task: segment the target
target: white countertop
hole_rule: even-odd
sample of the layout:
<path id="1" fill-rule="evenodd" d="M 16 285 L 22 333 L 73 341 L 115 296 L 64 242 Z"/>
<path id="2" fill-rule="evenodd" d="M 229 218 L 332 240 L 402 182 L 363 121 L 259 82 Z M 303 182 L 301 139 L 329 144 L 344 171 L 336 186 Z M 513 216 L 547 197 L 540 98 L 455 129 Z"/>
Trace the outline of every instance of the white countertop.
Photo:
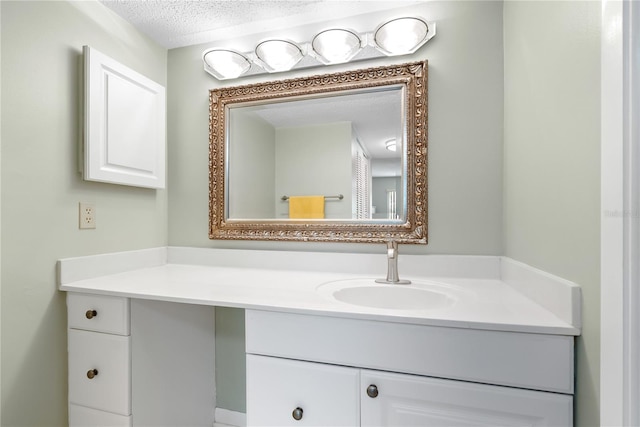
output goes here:
<path id="1" fill-rule="evenodd" d="M 317 290 L 320 285 L 331 281 L 362 278 L 379 278 L 378 273 L 367 275 L 360 271 L 345 272 L 345 267 L 337 267 L 331 271 L 305 271 L 281 268 L 255 268 L 245 265 L 227 266 L 185 264 L 183 256 L 158 256 L 159 260 L 137 263 L 132 261 L 131 253 L 118 253 L 115 257 L 110 255 L 70 259 L 59 261 L 60 290 L 67 291 L 194 304 L 298 313 L 460 328 L 568 335 L 580 335 L 580 326 L 571 324 L 498 277 L 474 277 L 483 275 L 466 273 L 457 278 L 450 273 L 435 275 L 416 275 L 416 268 L 405 268 L 412 274 L 400 275 L 403 279 L 437 282 L 455 288 L 456 302 L 445 308 L 429 310 L 394 310 L 363 307 L 337 301 Z M 125 258 L 127 267 L 104 267 L 105 263 L 121 262 Z M 579 300 L 579 288 L 571 287 L 572 301 Z M 480 261 L 487 265 L 482 270 L 491 270 L 491 259 Z"/>

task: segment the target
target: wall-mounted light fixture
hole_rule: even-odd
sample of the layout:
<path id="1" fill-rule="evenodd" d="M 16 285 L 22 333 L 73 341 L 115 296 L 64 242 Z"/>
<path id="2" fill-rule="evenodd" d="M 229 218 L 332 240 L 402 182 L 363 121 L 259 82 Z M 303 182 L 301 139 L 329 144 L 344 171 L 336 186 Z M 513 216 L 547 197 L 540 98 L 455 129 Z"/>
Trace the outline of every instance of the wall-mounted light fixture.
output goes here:
<path id="1" fill-rule="evenodd" d="M 310 42 L 297 43 L 293 41 L 278 38 L 264 40 L 257 44 L 253 52 L 240 52 L 226 48 L 214 48 L 206 50 L 203 54 L 204 70 L 219 80 L 225 80 L 266 73 L 274 73 L 317 66 L 337 64 L 387 56 L 397 56 L 410 54 L 416 51 L 435 35 L 436 25 L 421 18 L 413 17 L 401 17 L 384 22 L 371 32 L 359 33 L 350 29 L 332 28 L 324 30 L 315 35 Z"/>

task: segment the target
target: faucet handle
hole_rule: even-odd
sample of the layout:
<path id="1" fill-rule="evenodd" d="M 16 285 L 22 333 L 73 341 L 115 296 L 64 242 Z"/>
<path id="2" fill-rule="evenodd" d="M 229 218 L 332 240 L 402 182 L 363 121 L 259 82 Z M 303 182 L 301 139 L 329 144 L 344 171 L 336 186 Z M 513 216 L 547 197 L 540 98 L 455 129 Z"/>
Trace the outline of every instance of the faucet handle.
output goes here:
<path id="1" fill-rule="evenodd" d="M 387 241 L 387 257 L 391 259 L 393 259 L 397 257 L 398 249 L 398 245 L 397 241 L 393 240 L 389 240 L 391 241 Z"/>

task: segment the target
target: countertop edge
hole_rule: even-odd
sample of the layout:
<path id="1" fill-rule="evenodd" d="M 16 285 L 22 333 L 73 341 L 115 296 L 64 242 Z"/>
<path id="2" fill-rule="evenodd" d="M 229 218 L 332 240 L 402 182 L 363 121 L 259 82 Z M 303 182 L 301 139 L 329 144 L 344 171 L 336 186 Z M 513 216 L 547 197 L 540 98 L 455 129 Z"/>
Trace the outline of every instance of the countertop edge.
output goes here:
<path id="1" fill-rule="evenodd" d="M 403 323 L 427 326 L 507 332 L 578 336 L 580 335 L 580 330 L 570 325 L 547 326 L 531 325 L 505 324 L 489 322 L 472 322 L 460 320 L 425 318 L 406 316 L 393 316 L 370 313 L 323 310 L 295 307 L 268 305 L 252 303 L 232 302 L 224 300 L 170 297 L 139 293 L 90 288 L 71 285 L 64 285 L 60 287 L 60 291 L 150 300 L 179 303 L 241 309 L 281 312 L 289 313 L 377 321 L 395 323 Z"/>

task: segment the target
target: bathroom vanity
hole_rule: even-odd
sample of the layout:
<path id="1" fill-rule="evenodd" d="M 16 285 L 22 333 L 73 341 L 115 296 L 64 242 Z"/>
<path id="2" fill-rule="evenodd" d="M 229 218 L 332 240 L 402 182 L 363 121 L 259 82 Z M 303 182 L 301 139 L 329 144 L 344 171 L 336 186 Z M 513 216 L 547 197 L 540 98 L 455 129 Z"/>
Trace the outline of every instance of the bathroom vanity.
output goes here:
<path id="1" fill-rule="evenodd" d="M 247 374 L 247 425 L 291 426 L 300 425 L 297 421 L 308 420 L 306 425 L 327 426 L 351 426 L 536 425 L 571 426 L 573 379 L 573 341 L 570 337 L 435 327 L 420 325 L 249 310 L 246 314 Z"/>
<path id="2" fill-rule="evenodd" d="M 68 292 L 69 407 L 70 425 L 166 426 L 185 425 L 212 426 L 215 412 L 214 329 L 213 309 L 218 306 L 245 308 L 246 321 L 247 426 L 313 426 L 572 425 L 574 381 L 574 337 L 580 333 L 580 288 L 571 283 L 501 257 L 401 256 L 400 274 L 415 281 L 412 288 L 440 300 L 430 307 L 406 306 L 391 297 L 345 301 L 339 292 L 359 288 L 357 295 L 385 271 L 384 255 L 276 252 L 175 248 L 154 249 L 63 260 L 59 262 L 60 289 Z"/>

